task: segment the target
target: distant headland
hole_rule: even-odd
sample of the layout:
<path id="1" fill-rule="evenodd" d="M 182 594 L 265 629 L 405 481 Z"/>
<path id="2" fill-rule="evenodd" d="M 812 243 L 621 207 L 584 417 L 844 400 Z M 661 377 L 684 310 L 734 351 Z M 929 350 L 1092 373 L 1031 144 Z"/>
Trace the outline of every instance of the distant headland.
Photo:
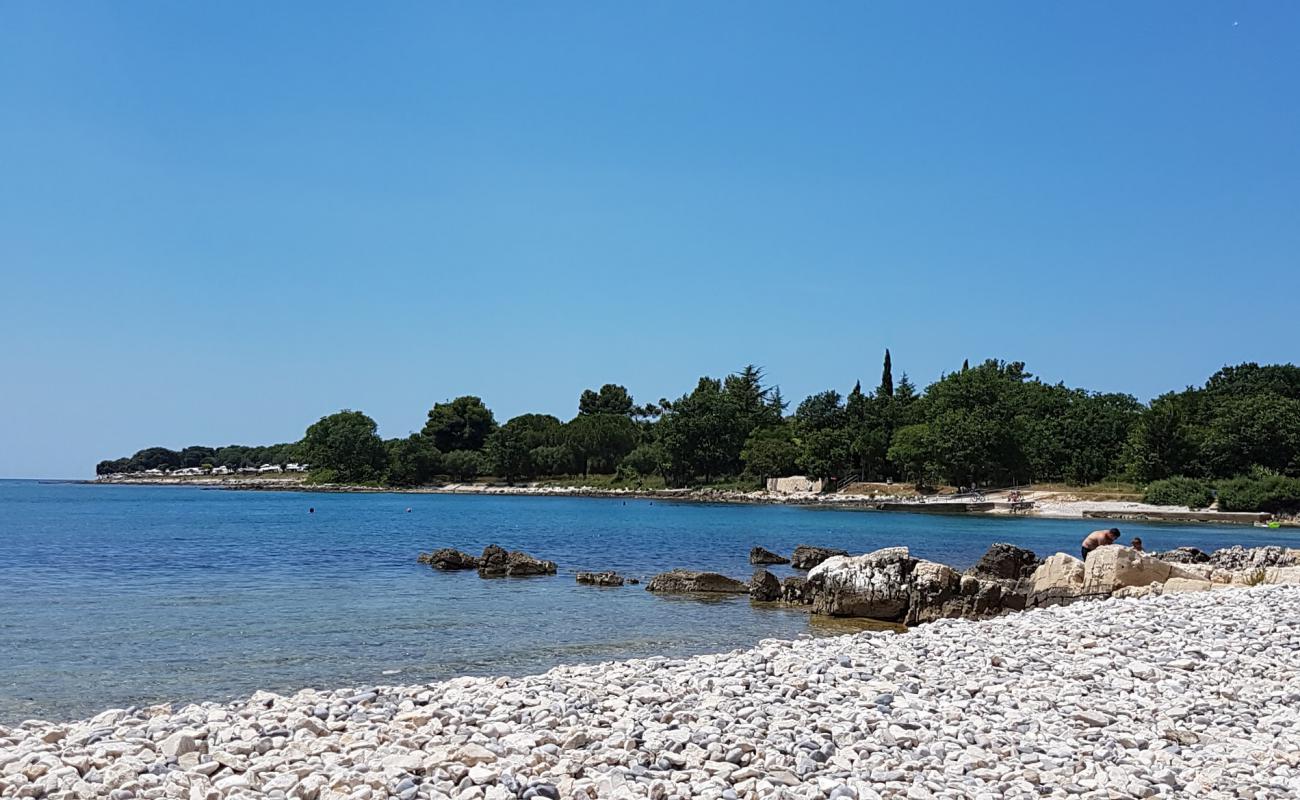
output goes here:
<path id="1" fill-rule="evenodd" d="M 567 421 L 545 414 L 524 414 L 500 423 L 479 397 L 465 396 L 432 405 L 422 429 L 404 438 L 381 439 L 375 421 L 361 411 L 344 410 L 311 423 L 300 441 L 262 446 L 149 447 L 125 458 L 101 461 L 95 471 L 103 482 L 193 483 L 244 488 L 390 489 L 558 494 L 620 492 L 830 502 L 864 496 L 909 502 L 941 495 L 963 504 L 994 497 L 1014 511 L 1032 485 L 1039 500 L 1087 501 L 1294 516 L 1300 509 L 1300 366 L 1246 363 L 1221 368 L 1201 386 L 1168 392 L 1145 404 L 1128 394 L 1096 392 L 1041 382 L 1021 362 L 991 359 L 975 365 L 965 363 L 921 391 L 904 374 L 895 382 L 891 357 L 886 350 L 878 387 L 865 392 L 859 380 L 846 395 L 832 389 L 808 396 L 789 413 L 789 404 L 760 367 L 750 365 L 724 378 L 702 377 L 693 389 L 677 398 L 638 404 L 624 387 L 613 383 L 580 392 L 576 416 Z M 780 489 L 773 478 L 809 476 L 802 493 Z"/>

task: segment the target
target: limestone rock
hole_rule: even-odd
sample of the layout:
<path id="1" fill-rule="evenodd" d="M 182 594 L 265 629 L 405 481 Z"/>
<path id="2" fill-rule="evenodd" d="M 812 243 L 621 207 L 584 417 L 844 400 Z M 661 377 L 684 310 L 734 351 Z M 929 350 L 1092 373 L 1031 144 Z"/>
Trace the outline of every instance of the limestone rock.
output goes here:
<path id="1" fill-rule="evenodd" d="M 752 600 L 768 602 L 777 600 L 781 598 L 782 588 L 780 581 L 770 572 L 765 569 L 756 569 L 750 583 L 750 596 Z"/>
<path id="2" fill-rule="evenodd" d="M 1179 547 L 1169 551 L 1151 553 L 1152 556 L 1168 563 L 1195 564 L 1202 564 L 1209 563 L 1210 559 L 1209 555 L 1194 547 Z"/>
<path id="3" fill-rule="evenodd" d="M 553 575 L 558 570 L 555 562 L 537 559 L 526 553 L 519 551 L 508 552 L 497 545 L 490 545 L 484 549 L 478 565 L 479 576 L 484 578 L 495 577 L 519 577 L 539 575 Z"/>
<path id="4" fill-rule="evenodd" d="M 745 582 L 736 580 L 717 573 L 679 569 L 655 575 L 646 586 L 646 591 L 662 593 L 726 593 L 743 594 L 750 590 Z"/>
<path id="5" fill-rule="evenodd" d="M 617 573 L 612 571 L 605 571 L 601 572 L 578 572 L 575 577 L 577 583 L 602 587 L 618 587 L 624 585 L 624 578 Z"/>
<path id="6" fill-rule="evenodd" d="M 1030 580 L 1028 603 L 1030 607 L 1064 604 L 1083 599 L 1107 598 L 1121 588 L 1146 586 L 1152 583 L 1163 584 L 1172 577 L 1202 580 L 1202 576 L 1194 572 L 1120 545 L 1108 545 L 1096 548 L 1084 563 L 1067 554 L 1059 553 L 1048 558 L 1034 573 Z"/>
<path id="7" fill-rule="evenodd" d="M 811 599 L 806 592 L 806 578 L 797 576 L 791 576 L 784 579 L 781 584 L 781 600 L 786 603 L 802 605 L 810 604 Z"/>
<path id="8" fill-rule="evenodd" d="M 437 569 L 450 571 L 474 569 L 478 567 L 478 559 L 467 553 L 451 548 L 443 548 L 430 553 L 421 553 L 418 558 L 419 563 L 426 563 Z"/>
<path id="9" fill-rule="evenodd" d="M 789 559 L 760 546 L 756 546 L 751 549 L 749 556 L 749 563 L 753 565 L 763 565 L 786 564 L 791 563 Z"/>
<path id="10" fill-rule="evenodd" d="M 843 555 L 829 557 L 810 571 L 806 590 L 812 594 L 813 612 L 834 616 L 856 616 L 888 621 L 901 621 L 906 615 L 910 595 L 911 573 L 916 563 L 905 546 L 882 549 L 857 557 Z"/>
<path id="11" fill-rule="evenodd" d="M 810 570 L 831 557 L 848 555 L 847 551 L 836 549 L 799 544 L 793 552 L 791 564 L 795 569 Z"/>
<path id="12" fill-rule="evenodd" d="M 996 580 L 1016 583 L 1029 578 L 1042 562 L 1032 551 L 1006 543 L 993 543 L 976 564 L 966 571 L 965 575 L 986 580 Z"/>

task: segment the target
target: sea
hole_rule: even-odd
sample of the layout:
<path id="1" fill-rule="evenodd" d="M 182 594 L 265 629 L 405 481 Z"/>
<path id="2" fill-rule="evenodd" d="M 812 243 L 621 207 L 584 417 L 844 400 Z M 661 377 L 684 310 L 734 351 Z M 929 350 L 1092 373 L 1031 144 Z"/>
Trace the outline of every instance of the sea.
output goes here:
<path id="1" fill-rule="evenodd" d="M 1011 542 L 1044 555 L 1073 552 L 1098 521 L 894 513 L 771 505 L 707 504 L 638 499 L 368 493 L 364 494 L 234 491 L 190 487 L 101 485 L 70 482 L 0 481 L 0 723 L 81 718 L 110 707 L 230 700 L 255 692 L 421 683 L 462 675 L 529 674 L 560 664 L 731 651 L 767 639 L 835 635 L 861 627 L 738 597 L 707 599 L 653 595 L 641 585 L 599 589 L 574 583 L 577 570 L 613 570 L 642 580 L 674 567 L 715 570 L 741 579 L 749 577 L 748 550 L 757 544 L 787 556 L 801 542 L 859 552 L 905 544 L 915 555 L 965 568 L 995 542 Z M 475 572 L 443 573 L 416 562 L 419 552 L 453 546 L 476 554 L 491 543 L 558 562 L 558 576 L 483 580 Z M 1118 523 L 1125 539 L 1139 534 L 1150 551 L 1188 545 L 1208 550 L 1231 545 L 1295 544 L 1294 533 L 1238 526 Z"/>

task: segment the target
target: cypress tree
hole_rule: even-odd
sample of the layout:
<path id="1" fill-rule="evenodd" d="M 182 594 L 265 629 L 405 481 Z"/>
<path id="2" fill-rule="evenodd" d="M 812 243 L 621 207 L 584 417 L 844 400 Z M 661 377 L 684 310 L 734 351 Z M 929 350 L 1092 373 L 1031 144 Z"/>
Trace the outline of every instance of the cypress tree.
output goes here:
<path id="1" fill-rule="evenodd" d="M 968 359 L 964 359 L 961 371 L 964 372 L 968 371 L 969 367 L 969 363 Z"/>
<path id="2" fill-rule="evenodd" d="M 894 388 L 892 374 L 892 365 L 890 351 L 886 349 L 884 357 L 884 362 L 882 374 L 882 378 L 879 392 L 882 396 L 893 397 L 894 393 Z"/>

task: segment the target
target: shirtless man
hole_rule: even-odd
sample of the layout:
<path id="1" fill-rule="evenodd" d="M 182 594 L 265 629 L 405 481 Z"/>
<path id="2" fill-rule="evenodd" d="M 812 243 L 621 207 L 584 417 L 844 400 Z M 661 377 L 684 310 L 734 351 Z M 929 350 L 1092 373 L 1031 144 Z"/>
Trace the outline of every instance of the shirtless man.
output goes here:
<path id="1" fill-rule="evenodd" d="M 1120 538 L 1120 531 L 1117 527 L 1106 530 L 1098 530 L 1091 533 L 1083 540 L 1081 559 L 1085 561 L 1090 553 L 1099 547 L 1115 543 Z"/>

